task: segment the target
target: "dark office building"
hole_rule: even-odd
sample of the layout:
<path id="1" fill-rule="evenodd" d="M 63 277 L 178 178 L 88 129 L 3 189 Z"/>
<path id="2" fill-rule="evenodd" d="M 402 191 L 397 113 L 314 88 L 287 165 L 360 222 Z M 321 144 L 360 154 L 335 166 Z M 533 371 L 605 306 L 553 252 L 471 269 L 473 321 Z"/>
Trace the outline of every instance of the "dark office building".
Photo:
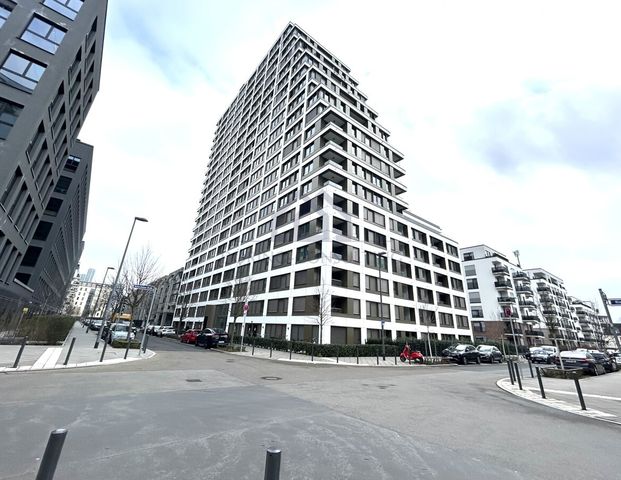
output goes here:
<path id="1" fill-rule="evenodd" d="M 71 280 L 83 249 L 83 236 L 85 232 L 93 147 L 80 142 L 77 138 L 99 87 L 107 4 L 107 0 L 22 0 L 18 2 L 0 0 L 0 317 L 9 310 L 29 305 L 31 309 L 54 311 L 61 307 L 64 294 Z"/>

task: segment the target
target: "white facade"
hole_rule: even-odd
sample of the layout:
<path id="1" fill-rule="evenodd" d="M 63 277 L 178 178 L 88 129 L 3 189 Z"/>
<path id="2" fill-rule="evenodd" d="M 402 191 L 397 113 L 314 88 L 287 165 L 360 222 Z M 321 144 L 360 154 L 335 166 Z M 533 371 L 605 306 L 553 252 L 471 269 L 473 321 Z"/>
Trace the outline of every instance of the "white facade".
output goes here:
<path id="1" fill-rule="evenodd" d="M 325 343 L 364 343 L 367 339 L 380 337 L 382 319 L 387 338 L 414 338 L 471 339 L 467 301 L 457 243 L 443 235 L 438 226 L 408 212 L 406 202 L 400 197 L 407 189 L 399 179 L 406 173 L 398 164 L 404 157 L 388 143 L 389 133 L 376 121 L 377 115 L 367 104 L 348 68 L 298 27 L 290 24 L 218 123 L 188 260 L 185 266 L 175 317 L 178 322 L 183 307 L 185 325 L 201 324 L 238 330 L 242 303 L 248 303 L 247 323 L 252 333 L 274 338 L 320 340 Z"/>
<path id="2" fill-rule="evenodd" d="M 68 291 L 64 305 L 64 312 L 71 315 L 80 316 L 87 315 L 90 317 L 101 317 L 111 289 L 110 285 L 104 285 L 92 282 L 85 282 L 74 279 Z"/>

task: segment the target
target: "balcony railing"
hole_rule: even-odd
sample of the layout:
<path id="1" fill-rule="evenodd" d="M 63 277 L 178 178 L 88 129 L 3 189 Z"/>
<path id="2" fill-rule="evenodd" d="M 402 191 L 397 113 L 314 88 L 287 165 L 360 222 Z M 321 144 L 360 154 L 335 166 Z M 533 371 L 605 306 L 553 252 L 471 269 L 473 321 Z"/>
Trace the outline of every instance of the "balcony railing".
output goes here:
<path id="1" fill-rule="evenodd" d="M 539 319 L 537 316 L 533 315 L 522 315 L 522 320 L 527 321 L 538 321 Z"/>
<path id="2" fill-rule="evenodd" d="M 502 297 L 497 297 L 498 302 L 501 303 L 515 303 L 516 299 L 515 297 L 508 297 L 500 296 Z"/>
<path id="3" fill-rule="evenodd" d="M 509 269 L 505 266 L 496 266 L 491 268 L 492 272 L 492 273 L 499 274 L 509 274 Z"/>
<path id="4" fill-rule="evenodd" d="M 545 334 L 541 331 L 527 330 L 526 333 L 527 336 L 543 337 L 544 335 Z"/>
<path id="5" fill-rule="evenodd" d="M 524 272 L 516 272 L 513 274 L 513 278 L 520 279 L 529 280 L 529 279 L 528 275 Z"/>
<path id="6" fill-rule="evenodd" d="M 516 291 L 518 292 L 531 293 L 532 295 L 532 290 L 529 286 L 521 285 L 516 287 Z"/>
<path id="7" fill-rule="evenodd" d="M 512 288 L 512 283 L 508 281 L 498 281 L 494 283 L 494 284 L 496 288 L 504 289 L 507 288 Z"/>

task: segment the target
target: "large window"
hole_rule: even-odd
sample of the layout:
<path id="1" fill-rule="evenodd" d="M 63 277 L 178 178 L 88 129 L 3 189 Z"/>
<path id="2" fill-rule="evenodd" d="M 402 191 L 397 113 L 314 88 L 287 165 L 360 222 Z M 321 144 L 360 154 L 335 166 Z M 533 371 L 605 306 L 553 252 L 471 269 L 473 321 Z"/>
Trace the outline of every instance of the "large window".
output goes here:
<path id="1" fill-rule="evenodd" d="M 34 16 L 20 38 L 25 41 L 34 45 L 50 53 L 55 53 L 63 39 L 66 31 L 50 21 L 38 16 Z"/>
<path id="2" fill-rule="evenodd" d="M 14 6 L 13 2 L 0 2 L 0 27 L 3 25 L 10 14 Z"/>
<path id="3" fill-rule="evenodd" d="M 288 307 L 288 298 L 283 298 L 281 299 L 274 299 L 268 300 L 267 309 L 267 315 L 286 315 Z"/>
<path id="4" fill-rule="evenodd" d="M 75 19 L 83 4 L 83 0 L 44 0 L 43 4 L 49 8 L 72 20 Z"/>
<path id="5" fill-rule="evenodd" d="M 275 276 L 270 278 L 270 282 L 269 291 L 271 292 L 276 291 L 280 291 L 289 289 L 290 283 L 290 274 L 285 274 L 283 275 Z"/>
<path id="6" fill-rule="evenodd" d="M 44 72 L 46 67 L 23 55 L 11 51 L 0 69 L 0 80 L 12 86 L 29 91 L 33 91 Z"/>
<path id="7" fill-rule="evenodd" d="M 4 99 L 0 98 L 0 139 L 5 140 L 8 136 L 12 127 L 15 123 L 19 114 L 22 110 L 22 107 L 16 104 Z"/>

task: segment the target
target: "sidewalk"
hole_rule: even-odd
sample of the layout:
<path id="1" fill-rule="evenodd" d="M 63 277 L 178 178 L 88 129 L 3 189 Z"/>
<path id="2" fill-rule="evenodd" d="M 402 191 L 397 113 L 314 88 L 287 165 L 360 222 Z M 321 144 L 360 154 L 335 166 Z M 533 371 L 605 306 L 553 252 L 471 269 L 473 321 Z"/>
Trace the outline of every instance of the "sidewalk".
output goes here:
<path id="1" fill-rule="evenodd" d="M 236 345 L 237 351 L 228 352 L 221 352 L 224 353 L 242 356 L 253 356 L 257 358 L 279 361 L 297 363 L 350 366 L 371 367 L 406 367 L 411 368 L 415 367 L 440 366 L 456 366 L 456 364 L 444 363 L 429 365 L 405 362 L 401 362 L 398 356 L 395 358 L 394 353 L 387 348 L 385 361 L 381 355 L 369 357 L 335 357 L 321 357 L 275 350 L 270 353 L 269 349 L 257 347 L 253 348 L 251 344 L 245 344 L 243 353 L 239 351 L 239 345 Z"/>
<path id="2" fill-rule="evenodd" d="M 104 342 L 100 341 L 98 349 L 93 348 L 97 333 L 91 330 L 86 334 L 86 327 L 82 327 L 80 323 L 76 322 L 69 333 L 63 345 L 55 346 L 26 345 L 23 352 L 17 369 L 12 368 L 20 349 L 20 345 L 0 345 L 0 372 L 30 371 L 81 367 L 113 364 L 139 360 L 152 357 L 155 353 L 149 350 L 141 355 L 139 349 L 129 349 L 128 358 L 124 360 L 125 348 L 113 348 L 108 344 L 102 363 L 100 360 Z M 64 364 L 73 337 L 76 339 L 67 365 Z"/>
<path id="3" fill-rule="evenodd" d="M 517 382 L 512 386 L 509 378 L 504 378 L 497 381 L 497 386 L 506 391 L 527 400 L 570 413 L 615 423 L 621 425 L 621 371 L 598 376 L 584 376 L 579 381 L 587 410 L 582 410 L 574 381 L 567 379 L 551 378 L 541 376 L 546 399 L 542 398 L 536 374 L 531 378 L 529 369 L 522 364 L 522 384 L 523 390 L 520 390 Z"/>

